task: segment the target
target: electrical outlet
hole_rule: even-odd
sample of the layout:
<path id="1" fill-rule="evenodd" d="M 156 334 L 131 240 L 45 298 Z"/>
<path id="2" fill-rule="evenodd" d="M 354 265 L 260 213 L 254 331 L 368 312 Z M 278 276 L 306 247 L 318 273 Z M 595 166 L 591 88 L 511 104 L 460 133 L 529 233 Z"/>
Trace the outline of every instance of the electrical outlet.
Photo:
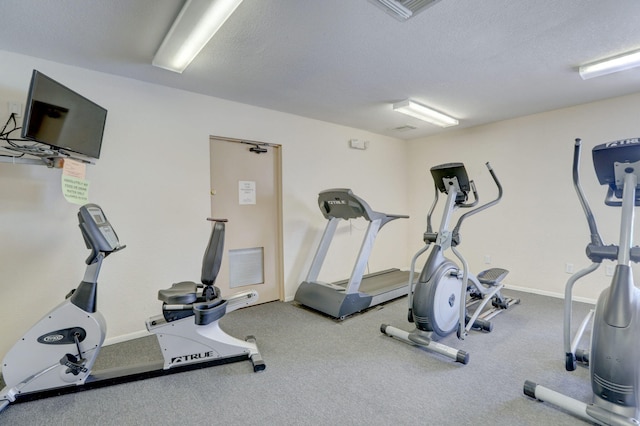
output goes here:
<path id="1" fill-rule="evenodd" d="M 609 277 L 612 277 L 614 274 L 615 269 L 615 265 L 605 265 L 605 275 Z"/>
<path id="2" fill-rule="evenodd" d="M 574 270 L 574 265 L 570 263 L 566 263 L 565 266 L 565 272 L 568 274 L 573 274 Z"/>
<path id="3" fill-rule="evenodd" d="M 14 114 L 18 117 L 20 117 L 22 112 L 22 106 L 20 103 L 16 102 L 9 102 L 8 105 L 9 110 L 9 114 Z"/>
<path id="4" fill-rule="evenodd" d="M 485 255 L 484 258 L 484 263 L 487 264 L 491 264 L 491 256 L 489 255 Z"/>

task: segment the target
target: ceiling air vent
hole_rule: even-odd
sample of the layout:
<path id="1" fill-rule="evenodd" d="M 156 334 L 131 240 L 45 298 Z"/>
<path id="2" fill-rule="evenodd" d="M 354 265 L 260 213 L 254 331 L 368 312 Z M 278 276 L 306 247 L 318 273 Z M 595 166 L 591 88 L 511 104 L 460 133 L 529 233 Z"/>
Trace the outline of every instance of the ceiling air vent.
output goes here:
<path id="1" fill-rule="evenodd" d="M 416 129 L 416 127 L 412 126 L 407 124 L 407 125 L 400 126 L 392 129 L 392 130 L 400 132 L 403 132 Z"/>
<path id="2" fill-rule="evenodd" d="M 440 1 L 441 0 L 368 0 L 372 3 L 380 7 L 393 17 L 400 21 L 405 21 L 414 16 L 419 12 Z"/>

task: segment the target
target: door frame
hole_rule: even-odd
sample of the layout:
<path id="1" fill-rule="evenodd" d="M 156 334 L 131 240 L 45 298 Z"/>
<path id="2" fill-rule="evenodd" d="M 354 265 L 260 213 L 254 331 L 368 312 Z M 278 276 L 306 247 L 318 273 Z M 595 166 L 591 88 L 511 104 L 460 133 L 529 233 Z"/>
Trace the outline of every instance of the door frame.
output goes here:
<path id="1" fill-rule="evenodd" d="M 283 260 L 284 256 L 283 243 L 283 219 L 282 196 L 282 145 L 264 142 L 213 135 L 209 135 L 209 144 L 211 148 L 212 139 L 215 139 L 227 142 L 261 146 L 267 147 L 273 149 L 275 162 L 274 171 L 276 206 L 276 234 L 277 238 L 276 245 L 276 263 L 275 267 L 279 301 L 284 301 L 284 264 Z M 210 197 L 214 197 L 213 188 L 210 188 Z M 211 181 L 212 175 L 212 171 L 210 168 L 209 175 L 209 181 Z M 212 203 L 210 198 L 210 208 Z"/>

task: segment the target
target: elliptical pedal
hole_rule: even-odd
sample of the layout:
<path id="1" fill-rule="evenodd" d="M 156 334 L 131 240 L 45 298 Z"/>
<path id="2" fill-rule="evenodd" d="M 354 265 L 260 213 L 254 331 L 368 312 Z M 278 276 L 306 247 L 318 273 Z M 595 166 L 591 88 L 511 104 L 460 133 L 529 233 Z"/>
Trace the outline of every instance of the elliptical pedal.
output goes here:
<path id="1" fill-rule="evenodd" d="M 486 285 L 494 286 L 500 283 L 506 276 L 509 272 L 508 270 L 500 268 L 492 268 L 487 270 L 480 272 L 477 276 L 479 282 Z"/>

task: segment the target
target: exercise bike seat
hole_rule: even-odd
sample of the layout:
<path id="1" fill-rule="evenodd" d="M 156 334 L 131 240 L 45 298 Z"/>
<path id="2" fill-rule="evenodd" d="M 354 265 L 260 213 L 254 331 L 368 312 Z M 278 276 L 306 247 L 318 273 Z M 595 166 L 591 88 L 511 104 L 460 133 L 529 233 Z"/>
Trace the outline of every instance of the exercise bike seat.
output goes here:
<path id="1" fill-rule="evenodd" d="M 510 271 L 500 268 L 492 268 L 487 270 L 480 272 L 477 276 L 478 281 L 483 284 L 491 286 L 495 286 L 503 280 Z"/>
<path id="2" fill-rule="evenodd" d="M 185 282 L 174 283 L 171 288 L 159 290 L 158 293 L 158 299 L 167 304 L 193 304 L 197 299 L 197 293 L 198 285 L 194 282 L 185 281 Z"/>
<path id="3" fill-rule="evenodd" d="M 175 283 L 170 288 L 158 290 L 158 299 L 163 302 L 163 315 L 167 321 L 173 321 L 190 316 L 195 315 L 195 321 L 197 325 L 205 325 L 222 317 L 226 311 L 226 301 L 220 297 L 220 291 L 213 285 L 220 270 L 224 248 L 225 225 L 226 219 L 210 219 L 206 219 L 215 222 L 203 257 L 201 275 L 201 283 L 186 281 Z"/>
<path id="4" fill-rule="evenodd" d="M 186 281 L 173 284 L 169 289 L 158 290 L 158 299 L 169 305 L 174 304 L 191 304 L 197 301 L 203 301 L 198 299 L 198 288 L 204 286 L 212 286 L 215 282 L 221 264 L 224 247 L 225 225 L 226 219 L 210 219 L 206 219 L 215 222 L 203 258 L 201 274 L 201 280 L 203 284 L 199 284 L 190 281 Z M 210 299 L 216 297 L 217 293 L 214 288 L 213 293 L 204 299 Z"/>

